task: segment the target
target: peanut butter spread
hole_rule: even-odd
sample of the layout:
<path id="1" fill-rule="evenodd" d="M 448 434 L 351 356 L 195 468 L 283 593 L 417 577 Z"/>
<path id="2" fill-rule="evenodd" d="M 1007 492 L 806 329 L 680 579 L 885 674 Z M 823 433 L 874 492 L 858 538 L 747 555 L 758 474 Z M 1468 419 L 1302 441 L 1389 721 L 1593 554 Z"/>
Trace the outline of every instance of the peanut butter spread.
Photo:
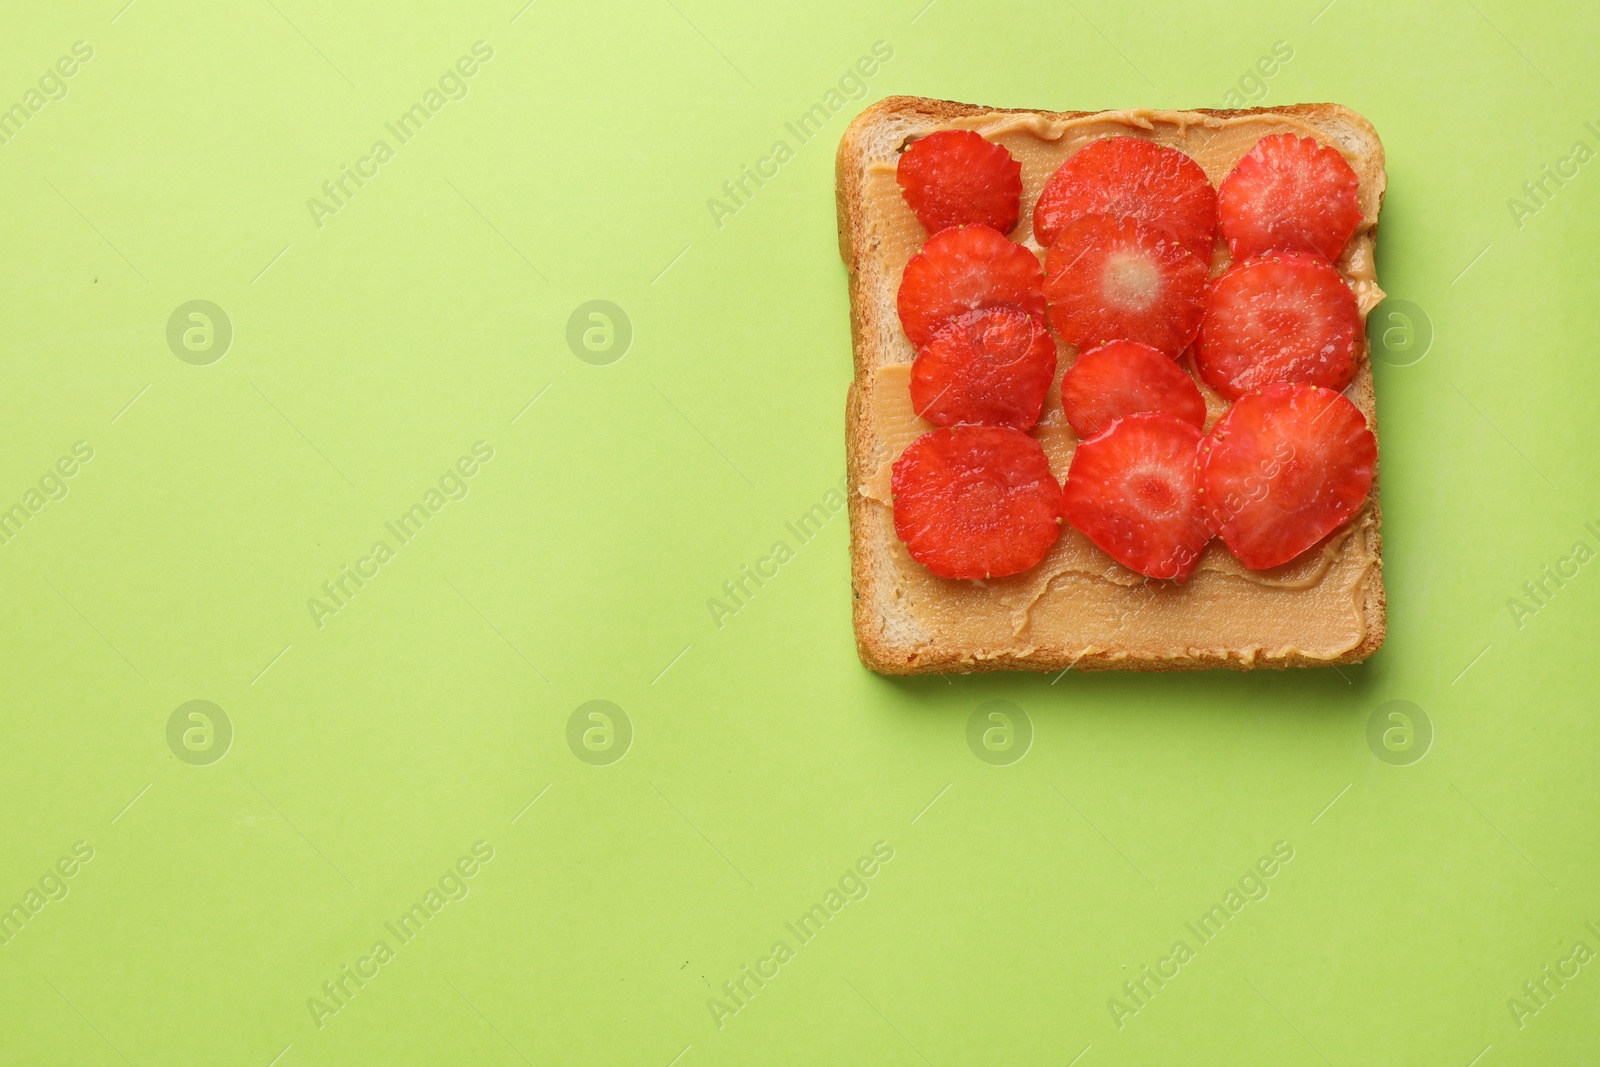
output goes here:
<path id="1" fill-rule="evenodd" d="M 1217 539 L 1207 548 L 1190 580 L 1183 584 L 1148 579 L 1114 561 L 1068 525 L 1043 562 L 1021 574 L 982 582 L 938 578 L 913 560 L 892 530 L 891 467 L 906 446 L 934 426 L 915 416 L 907 387 L 914 350 L 895 323 L 891 362 L 856 383 L 874 454 L 862 458 L 857 492 L 871 504 L 869 521 L 887 534 L 897 605 L 924 638 L 1021 657 L 1042 648 L 1077 656 L 1115 651 L 1134 658 L 1202 657 L 1334 659 L 1360 645 L 1366 637 L 1366 598 L 1380 566 L 1375 507 L 1371 500 L 1351 522 L 1295 561 L 1273 570 L 1249 571 Z M 1006 147 L 1022 166 L 1023 195 L 1018 225 L 1009 236 L 1043 257 L 1031 229 L 1033 205 L 1045 183 L 1067 157 L 1090 140 L 1112 134 L 1138 135 L 1186 152 L 1216 186 L 1261 137 L 1287 132 L 1331 143 L 1315 126 L 1288 115 L 1270 113 L 1222 118 L 1190 112 L 1128 110 L 1068 120 L 1029 112 L 958 118 L 948 125 L 970 129 Z M 905 263 L 919 250 L 927 235 L 901 197 L 894 158 L 869 162 L 863 193 L 887 293 L 874 294 L 892 308 Z M 1336 264 L 1353 289 L 1362 318 L 1383 299 L 1374 272 L 1374 233 L 1380 192 L 1375 176 L 1358 167 L 1363 220 Z M 1043 446 L 1057 480 L 1065 479 L 1077 440 L 1064 417 L 1058 387 L 1051 388 L 1035 437 Z M 1369 366 L 1364 358 L 1348 394 L 1375 427 Z M 1226 411 L 1227 403 L 1201 381 L 1187 352 L 1182 360 L 1207 400 L 1207 430 Z M 1230 263 L 1226 247 L 1219 238 L 1213 251 L 1213 277 Z M 1076 358 L 1076 348 L 1058 342 L 1058 376 Z"/>

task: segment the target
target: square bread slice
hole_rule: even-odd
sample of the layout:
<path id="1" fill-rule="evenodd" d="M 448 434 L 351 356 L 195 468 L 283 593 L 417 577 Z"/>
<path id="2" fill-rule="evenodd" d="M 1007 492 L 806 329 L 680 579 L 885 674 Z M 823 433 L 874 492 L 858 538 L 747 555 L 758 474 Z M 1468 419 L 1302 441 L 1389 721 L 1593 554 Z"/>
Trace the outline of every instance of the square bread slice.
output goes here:
<path id="1" fill-rule="evenodd" d="M 890 466 L 908 444 L 933 427 L 914 415 L 907 390 L 914 350 L 901 329 L 895 302 L 903 268 L 927 236 L 901 196 L 895 177 L 899 154 L 910 141 L 938 129 L 971 129 L 1007 147 L 1022 164 L 1023 194 L 1019 223 L 1010 236 L 1042 256 L 1031 230 L 1032 206 L 1045 182 L 1071 153 L 1094 137 L 1128 133 L 1181 149 L 1198 161 L 1215 186 L 1261 137 L 1288 131 L 1338 148 L 1357 173 L 1363 220 L 1336 263 L 1355 293 L 1363 320 L 1384 296 L 1375 279 L 1375 234 L 1385 183 L 1382 145 L 1370 122 L 1339 104 L 1311 104 L 1242 110 L 1054 112 L 988 108 L 926 98 L 892 97 L 866 109 L 846 130 L 837 152 L 836 188 L 840 247 L 848 271 L 854 359 L 846 416 L 854 626 L 859 654 L 865 666 L 884 674 L 1010 670 L 1120 669 L 1157 670 L 1341 665 L 1362 661 L 1381 646 L 1386 627 L 1377 482 L 1365 507 L 1352 521 L 1291 564 L 1268 571 L 1248 572 L 1216 540 L 1208 547 L 1191 579 L 1182 585 L 1145 578 L 1113 561 L 1069 526 L 1041 564 L 1019 575 L 987 581 L 942 580 L 912 560 L 893 529 Z M 1044 447 L 1058 481 L 1064 479 L 1076 443 L 1053 387 L 1034 435 Z M 1363 344 L 1358 373 L 1346 393 L 1377 431 L 1373 380 Z M 1222 415 L 1227 403 L 1197 379 L 1208 406 L 1207 427 Z M 1216 242 L 1213 276 L 1229 263 L 1225 244 Z M 1058 374 L 1072 363 L 1076 350 L 1060 344 Z"/>

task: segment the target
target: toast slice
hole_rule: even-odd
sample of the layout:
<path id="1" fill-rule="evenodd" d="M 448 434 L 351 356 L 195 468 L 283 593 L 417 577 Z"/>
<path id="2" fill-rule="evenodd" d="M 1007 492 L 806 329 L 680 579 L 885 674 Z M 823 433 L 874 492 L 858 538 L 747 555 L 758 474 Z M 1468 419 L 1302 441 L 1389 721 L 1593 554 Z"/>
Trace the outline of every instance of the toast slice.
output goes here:
<path id="1" fill-rule="evenodd" d="M 1386 180 L 1381 143 L 1370 122 L 1339 104 L 1311 104 L 1241 110 L 1050 112 L 990 108 L 902 95 L 866 108 L 845 131 L 837 153 L 836 188 L 840 249 L 848 271 L 854 362 L 846 419 L 854 626 L 860 658 L 874 672 L 897 675 L 950 671 L 1104 669 L 1161 670 L 1341 665 L 1362 661 L 1381 646 L 1386 628 L 1377 479 L 1363 511 L 1319 545 L 1287 565 L 1267 571 L 1247 571 L 1215 540 L 1186 584 L 1151 580 L 1121 566 L 1069 526 L 1041 564 L 1021 574 L 987 581 L 942 580 L 913 561 L 894 532 L 888 471 L 905 446 L 932 427 L 913 413 L 907 388 L 914 349 L 901 329 L 895 300 L 904 266 L 927 236 L 900 196 L 894 168 L 908 142 L 938 129 L 968 128 L 1006 146 L 1022 164 L 1023 203 L 1012 239 L 1042 255 L 1031 229 L 1032 206 L 1045 182 L 1072 151 L 1096 136 L 1131 133 L 1186 151 L 1216 185 L 1260 137 L 1289 131 L 1338 148 L 1357 173 L 1363 220 L 1336 263 L 1355 293 L 1362 320 L 1384 297 L 1375 280 L 1375 233 Z M 1064 479 L 1076 443 L 1053 387 L 1034 435 L 1044 448 L 1058 481 Z M 1377 432 L 1373 378 L 1364 343 L 1356 377 L 1345 392 Z M 1188 352 L 1182 360 L 1208 401 L 1207 429 L 1226 409 L 1226 402 L 1199 380 Z M 1075 348 L 1059 343 L 1058 376 L 1075 358 Z M 1213 277 L 1230 262 L 1219 238 L 1213 257 Z"/>

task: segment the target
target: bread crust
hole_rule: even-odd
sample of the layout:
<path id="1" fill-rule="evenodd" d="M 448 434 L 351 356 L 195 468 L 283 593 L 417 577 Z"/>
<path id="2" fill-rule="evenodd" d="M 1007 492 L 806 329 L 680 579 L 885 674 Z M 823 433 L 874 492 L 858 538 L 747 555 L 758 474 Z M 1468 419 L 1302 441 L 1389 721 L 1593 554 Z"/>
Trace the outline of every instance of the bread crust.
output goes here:
<path id="1" fill-rule="evenodd" d="M 909 675 L 940 672 L 1107 670 L 1165 671 L 1225 668 L 1237 670 L 1345 665 L 1361 662 L 1378 650 L 1386 636 L 1386 596 L 1382 579 L 1381 515 L 1377 471 L 1368 505 L 1372 520 L 1362 530 L 1376 564 L 1365 585 L 1365 636 L 1360 644 L 1332 660 L 1292 651 L 1279 655 L 1228 649 L 1202 655 L 1177 648 L 1162 656 L 1143 656 L 1122 648 L 1090 649 L 1076 655 L 1039 648 L 981 650 L 947 643 L 936 633 L 924 644 L 886 637 L 881 605 L 889 594 L 882 530 L 870 528 L 867 509 L 877 506 L 862 496 L 859 489 L 872 472 L 865 468 L 872 451 L 861 383 L 874 367 L 860 267 L 875 249 L 861 245 L 856 235 L 868 232 L 863 184 L 870 142 L 892 126 L 939 127 L 959 118 L 1029 113 L 1067 120 L 1091 117 L 1107 112 L 1053 112 L 985 107 L 922 97 L 895 96 L 864 109 L 843 133 L 836 156 L 836 197 L 840 254 L 848 271 L 854 374 L 846 399 L 846 428 L 853 622 L 858 653 L 864 665 L 882 675 Z M 1375 174 L 1380 209 L 1386 185 L 1382 144 L 1368 120 L 1339 104 L 1311 103 L 1246 109 L 1188 109 L 1184 112 L 1223 118 L 1267 113 L 1300 119 L 1330 132 L 1337 130 L 1362 142 L 1356 154 Z M 1377 428 L 1370 361 L 1364 361 L 1355 381 L 1346 392 L 1368 416 L 1375 435 Z"/>

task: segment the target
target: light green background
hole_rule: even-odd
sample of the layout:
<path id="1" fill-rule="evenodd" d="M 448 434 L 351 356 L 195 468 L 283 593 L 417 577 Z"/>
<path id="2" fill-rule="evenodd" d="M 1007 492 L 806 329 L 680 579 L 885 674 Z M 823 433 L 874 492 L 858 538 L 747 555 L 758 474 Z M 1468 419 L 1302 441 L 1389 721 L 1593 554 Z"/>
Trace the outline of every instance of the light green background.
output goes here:
<path id="1" fill-rule="evenodd" d="M 0 505 L 16 504 L 78 440 L 95 454 L 1 551 L 0 908 L 18 903 L 79 840 L 95 854 L 0 952 L 0 1062 L 11 1064 L 1080 1064 L 1572 1064 L 1596 1049 L 1600 964 L 1591 963 L 1519 1029 L 1506 1001 L 1600 926 L 1595 640 L 1600 564 L 1589 563 L 1519 623 L 1507 603 L 1599 526 L 1595 356 L 1600 163 L 1587 162 L 1519 225 L 1506 201 L 1600 132 L 1595 15 L 1581 3 L 987 4 L 966 0 L 756 5 L 715 0 L 422 4 L 109 0 L 12 8 L 0 46 L 0 107 L 19 100 L 80 39 L 94 55 L 0 150 L 3 393 Z M 1285 673 L 880 679 L 854 659 L 844 518 L 803 546 L 785 528 L 841 478 L 849 338 L 832 191 L 833 149 L 858 99 L 806 145 L 785 129 L 880 40 L 894 50 L 865 90 L 1045 108 L 1217 104 L 1281 40 L 1294 54 L 1255 94 L 1267 103 L 1339 100 L 1372 119 L 1389 152 L 1379 280 L 1431 321 L 1432 346 L 1420 363 L 1379 367 L 1389 642 L 1365 667 Z M 481 839 L 495 856 L 338 1014 L 315 1026 L 307 1003 Z M 168 716 L 194 698 L 216 702 L 236 731 L 221 762 L 192 767 L 167 748 Z M 593 767 L 567 747 L 568 716 L 594 698 L 625 708 L 635 737 L 621 762 Z M 235 336 L 221 361 L 194 367 L 167 349 L 168 316 L 194 298 L 225 308 Z M 969 715 L 994 698 L 1025 708 L 1035 735 L 1019 763 L 989 766 L 965 742 Z M 635 336 L 621 361 L 596 367 L 568 350 L 568 316 L 595 298 L 624 307 Z M 1394 767 L 1368 749 L 1368 717 L 1396 698 L 1421 706 L 1436 731 L 1425 759 Z M 1184 930 L 1280 840 L 1295 856 L 1208 946 Z M 406 546 L 384 530 L 479 440 L 494 456 Z M 494 55 L 404 147 L 384 130 L 479 39 Z M 894 855 L 809 945 L 784 929 L 881 840 Z M 1181 937 L 1197 955 L 1119 1030 L 1106 1001 Z M 305 202 L 382 137 L 396 154 L 319 230 Z M 382 537 L 396 555 L 319 629 L 305 602 Z M 719 1029 L 706 1001 L 781 938 L 796 956 Z M 782 138 L 794 156 L 719 229 L 706 201 Z M 795 555 L 719 630 L 706 603 L 782 538 Z"/>

